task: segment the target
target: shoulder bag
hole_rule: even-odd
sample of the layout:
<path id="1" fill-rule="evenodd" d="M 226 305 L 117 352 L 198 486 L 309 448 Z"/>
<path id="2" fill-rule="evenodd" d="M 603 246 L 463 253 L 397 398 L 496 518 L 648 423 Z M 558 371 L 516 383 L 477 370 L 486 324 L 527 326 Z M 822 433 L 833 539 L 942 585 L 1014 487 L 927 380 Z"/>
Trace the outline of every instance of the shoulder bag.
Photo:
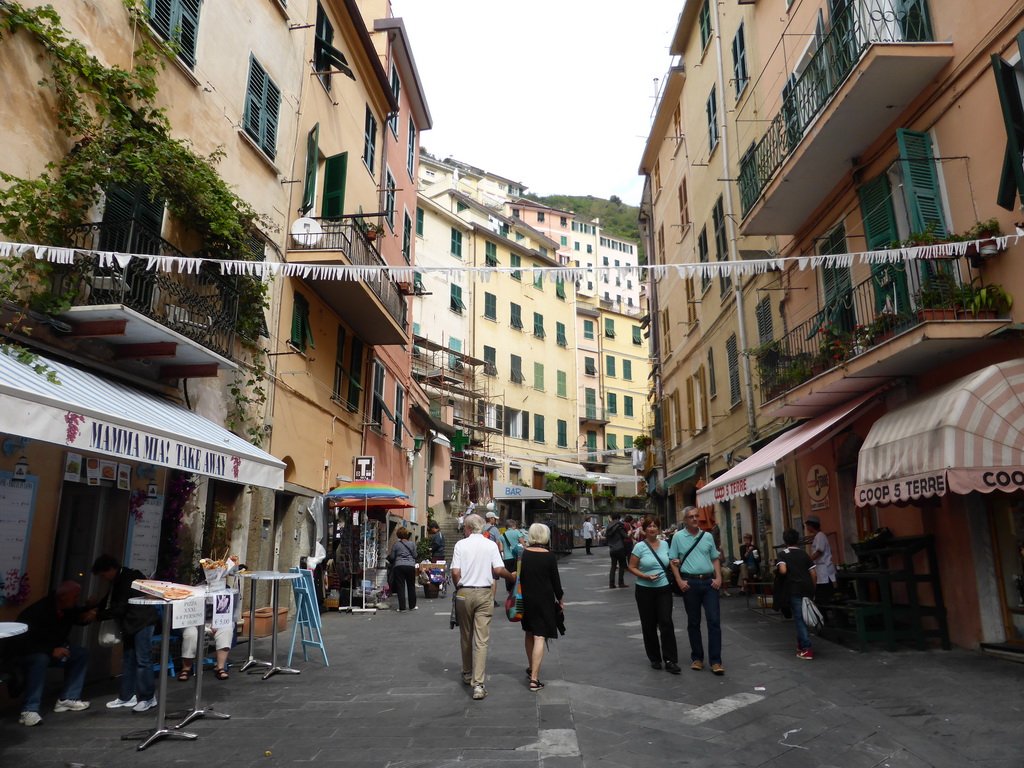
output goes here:
<path id="1" fill-rule="evenodd" d="M 645 541 L 644 544 L 659 563 L 665 572 L 672 594 L 676 596 L 681 596 L 684 594 L 677 582 L 671 570 L 661 559 L 656 550 L 652 549 Z"/>
<path id="2" fill-rule="evenodd" d="M 803 619 L 808 631 L 818 633 L 821 629 L 824 622 L 822 614 L 810 597 L 804 596 L 801 601 L 802 613 Z"/>
<path id="3" fill-rule="evenodd" d="M 514 589 L 508 593 L 505 603 L 505 610 L 507 618 L 512 622 L 520 622 L 523 617 L 523 600 L 521 584 L 522 564 L 523 553 L 521 551 L 517 559 L 517 573 Z"/>

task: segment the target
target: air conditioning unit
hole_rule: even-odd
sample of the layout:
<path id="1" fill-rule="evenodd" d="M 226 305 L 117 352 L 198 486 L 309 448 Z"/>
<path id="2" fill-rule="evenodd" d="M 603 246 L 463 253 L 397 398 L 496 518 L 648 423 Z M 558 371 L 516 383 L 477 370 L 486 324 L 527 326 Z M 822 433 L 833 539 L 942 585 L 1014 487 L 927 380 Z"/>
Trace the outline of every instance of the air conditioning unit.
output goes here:
<path id="1" fill-rule="evenodd" d="M 443 482 L 442 495 L 442 501 L 447 502 L 454 501 L 455 497 L 455 481 L 450 480 Z"/>

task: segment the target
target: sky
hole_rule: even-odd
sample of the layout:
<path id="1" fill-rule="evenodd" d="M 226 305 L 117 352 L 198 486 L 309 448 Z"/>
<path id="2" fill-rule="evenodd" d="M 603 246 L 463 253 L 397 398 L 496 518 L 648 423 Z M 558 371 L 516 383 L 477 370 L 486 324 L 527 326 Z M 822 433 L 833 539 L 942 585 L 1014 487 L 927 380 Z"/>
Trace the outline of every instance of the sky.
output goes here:
<path id="1" fill-rule="evenodd" d="M 637 172 L 647 138 L 658 87 L 670 65 L 669 47 L 683 0 L 633 0 L 627 4 L 605 0 L 392 0 L 393 14 L 404 19 L 434 125 L 421 136 L 421 147 L 441 160 L 449 156 L 525 185 L 532 193 L 586 195 L 607 198 L 616 194 L 627 204 L 639 205 L 643 182 Z"/>

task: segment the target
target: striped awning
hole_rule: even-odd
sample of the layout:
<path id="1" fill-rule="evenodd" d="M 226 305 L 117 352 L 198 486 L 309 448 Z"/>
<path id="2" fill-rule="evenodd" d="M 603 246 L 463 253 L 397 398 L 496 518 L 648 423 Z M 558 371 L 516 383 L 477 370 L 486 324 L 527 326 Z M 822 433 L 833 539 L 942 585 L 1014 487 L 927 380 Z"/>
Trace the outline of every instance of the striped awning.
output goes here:
<path id="1" fill-rule="evenodd" d="M 45 367 L 43 374 L 7 355 L 0 352 L 0 432 L 64 446 L 69 450 L 103 455 L 148 464 L 152 464 L 238 483 L 281 490 L 284 482 L 284 463 L 238 436 L 190 410 L 146 392 L 40 356 L 36 362 Z M 45 370 L 54 372 L 55 382 L 46 377 Z"/>
<path id="2" fill-rule="evenodd" d="M 858 506 L 884 505 L 940 496 L 950 492 L 960 494 L 1000 490 L 1008 492 L 1024 488 L 1024 359 L 1017 359 L 987 367 L 944 386 L 904 405 L 883 416 L 872 426 L 860 451 L 855 499 Z"/>

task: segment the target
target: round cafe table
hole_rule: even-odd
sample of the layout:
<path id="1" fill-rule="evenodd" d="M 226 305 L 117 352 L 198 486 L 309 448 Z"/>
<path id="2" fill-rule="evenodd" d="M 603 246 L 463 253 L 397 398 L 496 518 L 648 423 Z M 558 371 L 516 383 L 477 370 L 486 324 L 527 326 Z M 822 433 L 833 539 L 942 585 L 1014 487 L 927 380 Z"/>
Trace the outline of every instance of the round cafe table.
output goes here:
<path id="1" fill-rule="evenodd" d="M 166 727 L 167 666 L 169 653 L 169 638 L 172 625 L 173 601 L 156 598 L 134 597 L 129 600 L 129 604 L 138 605 L 163 606 L 163 611 L 160 658 L 159 683 L 156 724 L 155 728 L 138 730 L 122 735 L 121 740 L 144 739 L 136 749 L 140 752 L 159 739 L 169 737 L 193 740 L 197 738 L 196 734 Z"/>
<path id="2" fill-rule="evenodd" d="M 198 626 L 197 649 L 193 667 L 195 681 L 193 706 L 178 725 L 174 726 L 175 729 L 181 729 L 193 721 L 202 717 L 208 717 L 216 719 L 230 719 L 231 715 L 215 711 L 212 707 L 204 708 L 201 703 L 203 661 L 205 654 L 205 622 Z M 227 595 L 237 596 L 240 592 L 236 589 L 224 589 L 220 590 L 206 590 L 206 602 L 212 604 L 216 596 Z"/>
<path id="3" fill-rule="evenodd" d="M 5 639 L 26 633 L 28 629 L 26 624 L 18 622 L 0 622 L 0 639 Z"/>
<path id="4" fill-rule="evenodd" d="M 243 673 L 255 666 L 268 668 L 262 679 L 265 680 L 278 673 L 289 674 L 300 674 L 300 670 L 278 666 L 277 661 L 278 634 L 277 621 L 279 602 L 279 582 L 300 578 L 302 574 L 296 573 L 286 573 L 274 571 L 252 571 L 238 574 L 251 580 L 248 641 L 249 645 L 249 657 L 240 669 Z M 270 581 L 272 585 L 272 625 L 271 662 L 256 660 L 253 655 L 253 648 L 255 621 L 256 599 L 256 589 L 258 581 Z"/>

